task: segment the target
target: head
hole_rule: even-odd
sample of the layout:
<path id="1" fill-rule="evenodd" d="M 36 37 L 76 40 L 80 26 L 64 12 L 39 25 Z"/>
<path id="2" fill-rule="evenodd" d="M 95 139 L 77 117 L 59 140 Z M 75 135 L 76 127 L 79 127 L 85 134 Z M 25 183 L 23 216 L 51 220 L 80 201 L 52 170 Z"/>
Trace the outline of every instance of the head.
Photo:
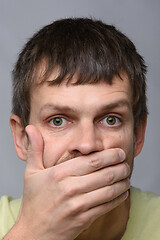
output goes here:
<path id="1" fill-rule="evenodd" d="M 45 160 L 44 166 L 48 167 L 81 154 L 88 154 L 95 151 L 101 151 L 107 148 L 119 147 L 124 149 L 131 165 L 134 155 L 138 155 L 143 145 L 145 126 L 145 122 L 147 113 L 146 98 L 146 87 L 145 78 L 146 68 L 143 58 L 138 54 L 134 45 L 128 38 L 114 27 L 95 20 L 78 18 L 78 19 L 63 19 L 55 22 L 43 28 L 30 39 L 20 54 L 17 62 L 13 71 L 13 114 L 18 116 L 19 120 L 13 116 L 11 119 L 11 125 L 14 136 L 17 152 L 21 159 L 26 160 L 21 150 L 23 143 L 24 129 L 26 125 L 31 124 L 35 125 L 41 131 L 45 145 L 44 156 Z M 55 146 L 57 153 L 55 162 L 52 160 L 55 153 Z M 16 122 L 18 122 L 18 128 L 14 127 Z M 110 110 L 112 114 L 107 114 Z"/>
<path id="2" fill-rule="evenodd" d="M 58 85 L 62 83 L 67 78 L 68 83 L 76 72 L 77 78 L 75 84 L 94 84 L 99 82 L 103 79 L 106 83 L 111 84 L 114 76 L 121 76 L 122 73 L 126 73 L 129 79 L 132 90 L 133 98 L 133 111 L 135 128 L 143 121 L 147 114 L 146 97 L 146 86 L 145 79 L 146 67 L 143 58 L 138 54 L 134 45 L 128 38 L 113 26 L 105 24 L 100 21 L 89 19 L 76 18 L 78 19 L 63 19 L 52 23 L 44 27 L 29 40 L 20 54 L 17 62 L 13 71 L 13 105 L 12 112 L 20 117 L 24 127 L 29 123 L 30 111 L 31 90 L 37 83 L 39 84 L 45 81 L 55 68 L 59 69 L 57 76 L 51 84 Z"/>

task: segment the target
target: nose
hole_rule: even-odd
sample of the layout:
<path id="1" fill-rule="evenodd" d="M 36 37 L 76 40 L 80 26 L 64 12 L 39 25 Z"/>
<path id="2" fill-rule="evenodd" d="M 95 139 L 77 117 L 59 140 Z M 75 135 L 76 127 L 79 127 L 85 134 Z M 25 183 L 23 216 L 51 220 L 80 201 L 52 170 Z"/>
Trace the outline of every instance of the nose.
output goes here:
<path id="1" fill-rule="evenodd" d="M 85 155 L 89 154 L 93 152 L 100 151 L 104 150 L 103 146 L 103 142 L 101 136 L 99 132 L 96 128 L 93 123 L 88 124 L 85 122 L 78 127 L 77 127 L 76 131 L 75 131 L 72 143 L 70 145 L 69 152 L 72 153 L 78 152 L 83 155 Z"/>

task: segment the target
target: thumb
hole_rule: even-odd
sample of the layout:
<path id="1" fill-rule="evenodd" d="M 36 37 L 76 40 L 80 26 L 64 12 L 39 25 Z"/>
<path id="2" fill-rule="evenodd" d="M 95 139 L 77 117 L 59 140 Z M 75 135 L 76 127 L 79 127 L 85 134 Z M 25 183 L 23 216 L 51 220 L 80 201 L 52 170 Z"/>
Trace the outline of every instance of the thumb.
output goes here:
<path id="1" fill-rule="evenodd" d="M 42 136 L 40 132 L 37 128 L 32 125 L 28 125 L 25 129 L 26 132 L 28 136 L 28 141 L 27 158 L 27 166 L 30 170 L 37 171 L 35 170 L 40 170 L 44 169 L 43 162 L 43 149 L 44 147 L 43 140 Z"/>

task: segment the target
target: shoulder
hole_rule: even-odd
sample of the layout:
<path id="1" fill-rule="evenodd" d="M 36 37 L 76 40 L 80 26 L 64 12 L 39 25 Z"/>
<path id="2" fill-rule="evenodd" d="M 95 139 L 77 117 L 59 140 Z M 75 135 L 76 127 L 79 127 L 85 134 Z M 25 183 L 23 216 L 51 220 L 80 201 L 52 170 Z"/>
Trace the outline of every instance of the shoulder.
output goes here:
<path id="1" fill-rule="evenodd" d="M 123 238 L 123 240 L 128 239 L 143 239 L 147 240 L 151 239 L 156 240 L 160 239 L 160 230 L 159 226 L 160 218 L 160 197 L 153 193 L 149 192 L 143 192 L 139 189 L 131 187 L 130 194 L 131 205 L 130 210 L 130 215 L 126 231 L 125 238 Z"/>
<path id="2" fill-rule="evenodd" d="M 145 208 L 151 206 L 153 211 L 157 206 L 160 210 L 160 204 L 159 206 L 160 200 L 160 196 L 158 196 L 155 194 L 151 192 L 144 192 L 137 188 L 131 187 L 130 193 L 131 195 L 131 211 L 133 207 L 134 208 L 139 208 L 144 210 L 144 209 L 149 211 L 152 209 Z"/>
<path id="3" fill-rule="evenodd" d="M 160 196 L 158 196 L 155 194 L 151 192 L 143 192 L 139 189 L 135 188 L 132 187 L 130 192 L 131 194 L 131 207 L 130 211 L 131 217 L 137 218 L 140 219 L 147 217 L 146 222 L 148 219 L 149 223 L 151 221 L 155 221 L 158 217 L 160 221 Z"/>
<path id="4" fill-rule="evenodd" d="M 17 218 L 20 207 L 21 199 L 16 199 L 16 200 L 12 198 L 7 196 L 4 196 L 0 198 L 0 231 L 0 239 L 8 232 L 15 222 Z"/>

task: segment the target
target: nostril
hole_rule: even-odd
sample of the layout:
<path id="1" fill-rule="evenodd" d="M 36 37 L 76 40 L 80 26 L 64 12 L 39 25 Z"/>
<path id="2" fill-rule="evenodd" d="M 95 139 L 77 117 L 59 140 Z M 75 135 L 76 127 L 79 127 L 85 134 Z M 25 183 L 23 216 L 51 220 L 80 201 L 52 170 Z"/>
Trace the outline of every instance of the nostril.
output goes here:
<path id="1" fill-rule="evenodd" d="M 75 151 L 74 149 L 71 153 L 71 158 L 74 158 L 79 157 L 83 155 L 80 151 L 75 149 Z"/>
<path id="2" fill-rule="evenodd" d="M 93 151 L 91 152 L 90 153 L 90 154 L 95 153 L 100 151 Z"/>
<path id="3" fill-rule="evenodd" d="M 91 154 L 98 152 L 99 151 L 94 150 L 96 151 L 86 152 L 80 152 L 80 151 L 76 149 L 72 151 L 72 158 L 76 158 L 77 157 L 86 155 Z"/>
<path id="4" fill-rule="evenodd" d="M 81 153 L 80 151 L 76 150 L 74 150 L 74 153 L 73 153 L 75 157 L 84 156 L 85 155 L 92 154 L 98 152 L 100 151 L 95 151 L 97 150 L 85 153 Z"/>

